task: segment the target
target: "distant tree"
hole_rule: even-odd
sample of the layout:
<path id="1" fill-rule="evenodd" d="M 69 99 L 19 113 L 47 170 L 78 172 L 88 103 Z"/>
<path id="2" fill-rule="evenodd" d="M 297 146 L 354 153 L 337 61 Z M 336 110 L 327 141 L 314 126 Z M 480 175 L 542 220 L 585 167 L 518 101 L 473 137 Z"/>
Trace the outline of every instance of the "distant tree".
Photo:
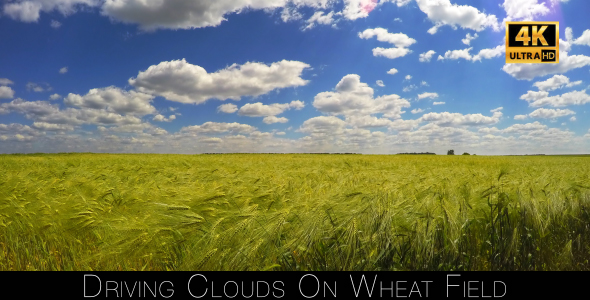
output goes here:
<path id="1" fill-rule="evenodd" d="M 454 150 L 448 150 L 447 155 L 455 155 Z"/>
<path id="2" fill-rule="evenodd" d="M 465 152 L 461 155 L 471 155 L 469 153 Z"/>

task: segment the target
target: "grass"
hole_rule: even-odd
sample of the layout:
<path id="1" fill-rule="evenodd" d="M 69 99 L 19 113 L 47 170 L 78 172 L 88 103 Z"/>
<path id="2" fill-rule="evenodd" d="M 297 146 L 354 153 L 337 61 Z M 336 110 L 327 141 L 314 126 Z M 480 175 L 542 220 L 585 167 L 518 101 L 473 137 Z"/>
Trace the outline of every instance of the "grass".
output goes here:
<path id="1" fill-rule="evenodd" d="M 548 156 L 512 157 L 395 155 L 391 156 L 275 154 L 175 155 L 40 154 L 36 155 L 0 155 L 0 270 L 455 270 L 590 270 L 590 157 Z"/>

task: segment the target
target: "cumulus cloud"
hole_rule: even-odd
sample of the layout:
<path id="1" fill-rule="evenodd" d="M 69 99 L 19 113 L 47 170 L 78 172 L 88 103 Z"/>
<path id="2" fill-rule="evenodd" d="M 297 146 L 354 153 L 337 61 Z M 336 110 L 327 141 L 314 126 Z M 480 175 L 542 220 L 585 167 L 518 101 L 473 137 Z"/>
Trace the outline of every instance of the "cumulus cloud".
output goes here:
<path id="1" fill-rule="evenodd" d="M 53 94 L 48 98 L 51 100 L 57 100 L 61 98 L 62 96 L 56 93 L 54 94 Z"/>
<path id="2" fill-rule="evenodd" d="M 425 111 L 422 109 L 415 109 L 411 110 L 412 115 L 413 114 L 415 114 L 420 113 Z"/>
<path id="3" fill-rule="evenodd" d="M 377 85 L 381 87 L 384 87 L 385 86 L 382 80 L 377 80 L 376 82 L 376 86 Z"/>
<path id="4" fill-rule="evenodd" d="M 63 100 L 66 105 L 84 108 L 100 109 L 104 109 L 110 112 L 114 112 L 120 114 L 126 114 L 143 115 L 155 113 L 155 108 L 150 104 L 154 96 L 136 91 L 127 91 L 111 86 L 111 87 L 91 89 L 86 95 L 82 96 L 71 93 Z"/>
<path id="5" fill-rule="evenodd" d="M 289 103 L 280 104 L 276 103 L 275 104 L 265 105 L 260 102 L 254 103 L 250 103 L 246 104 L 239 109 L 238 114 L 251 117 L 275 116 L 282 113 L 287 110 L 293 108 L 298 109 L 302 109 L 304 106 L 304 102 L 296 100 Z"/>
<path id="6" fill-rule="evenodd" d="M 419 55 L 419 61 L 422 62 L 428 62 L 430 61 L 432 57 L 436 52 L 432 50 L 430 50 L 426 52 Z"/>
<path id="7" fill-rule="evenodd" d="M 251 9 L 258 10 L 262 9 L 271 10 L 278 8 L 284 7 L 290 2 L 301 5 L 306 5 L 318 7 L 326 5 L 328 1 L 322 0 L 313 1 L 261 0 L 256 1 L 244 0 L 195 1 L 191 0 L 163 1 L 124 0 L 106 0 L 101 8 L 101 14 L 109 17 L 113 20 L 129 23 L 138 24 L 144 30 L 153 30 L 161 28 L 172 29 L 185 29 L 198 28 L 218 25 L 225 21 L 228 14 L 240 12 L 247 9 Z"/>
<path id="8" fill-rule="evenodd" d="M 489 27 L 496 31 L 500 30 L 499 29 L 498 21 L 495 15 L 487 15 L 481 12 L 475 7 L 464 5 L 451 4 L 450 0 L 416 0 L 417 3 L 420 10 L 423 11 L 434 24 L 434 27 L 433 27 L 427 31 L 431 34 L 435 34 L 440 27 L 447 25 L 455 28 L 458 26 L 467 29 L 471 29 L 477 31 L 481 31 Z"/>
<path id="9" fill-rule="evenodd" d="M 18 20 L 24 22 L 37 22 L 41 12 L 46 12 L 57 11 L 66 16 L 76 12 L 81 6 L 94 7 L 100 4 L 100 0 L 18 0 L 3 4 L 3 10 L 4 14 L 15 20 Z"/>
<path id="10" fill-rule="evenodd" d="M 34 128 L 43 131 L 72 131 L 74 130 L 74 126 L 66 124 L 55 124 L 43 122 L 34 122 L 32 126 Z"/>
<path id="11" fill-rule="evenodd" d="M 68 67 L 62 67 L 59 71 L 60 74 L 64 74 L 68 72 Z"/>
<path id="12" fill-rule="evenodd" d="M 573 42 L 571 43 L 578 45 L 583 45 L 590 46 L 590 29 L 585 30 L 582 35 L 578 38 L 574 40 L 573 39 L 571 28 L 566 28 L 569 29 L 570 29 L 570 36 L 568 37 L 568 41 L 573 40 Z"/>
<path id="13" fill-rule="evenodd" d="M 551 119 L 566 116 L 575 114 L 575 112 L 571 110 L 567 109 L 550 109 L 540 108 L 529 114 L 530 117 L 537 118 Z"/>
<path id="14" fill-rule="evenodd" d="M 120 124 L 120 125 L 141 123 L 141 119 L 131 115 L 122 115 L 101 109 L 84 108 L 80 109 L 73 108 L 69 108 L 62 110 L 59 109 L 59 105 L 51 103 L 47 101 L 28 101 L 18 98 L 10 102 L 0 104 L 0 114 L 5 114 L 13 112 L 24 114 L 26 118 L 40 122 L 44 122 L 56 124 L 66 124 L 75 125 L 90 124 L 111 125 Z"/>
<path id="15" fill-rule="evenodd" d="M 444 102 L 433 102 L 433 105 L 443 105 L 446 103 Z"/>
<path id="16" fill-rule="evenodd" d="M 438 125 L 439 126 L 476 126 L 489 125 L 498 123 L 503 114 L 499 111 L 495 111 L 492 116 L 485 116 L 481 114 L 469 114 L 465 115 L 458 113 L 443 112 L 441 113 L 429 113 L 422 116 L 419 120 L 423 122 L 430 122 Z"/>
<path id="17" fill-rule="evenodd" d="M 406 86 L 401 90 L 404 92 L 409 92 L 415 89 L 417 89 L 417 86 L 413 84 L 412 85 Z"/>
<path id="18" fill-rule="evenodd" d="M 450 50 L 446 51 L 444 57 L 440 55 L 439 54 L 438 60 L 449 59 L 458 60 L 456 59 L 462 58 L 469 61 L 473 58 L 469 52 L 473 49 L 472 47 L 464 49 L 460 50 Z"/>
<path id="19" fill-rule="evenodd" d="M 514 118 L 514 120 L 523 120 L 527 119 L 528 116 L 526 115 L 515 115 Z"/>
<path id="20" fill-rule="evenodd" d="M 402 33 L 389 33 L 386 29 L 382 28 L 375 28 L 373 29 L 368 29 L 358 34 L 360 38 L 365 39 L 376 37 L 378 41 L 385 42 L 389 43 L 395 46 L 394 48 L 384 48 L 378 47 L 373 49 L 373 56 L 383 56 L 392 59 L 405 56 L 412 51 L 407 48 L 408 47 L 416 42 L 416 40 Z"/>
<path id="21" fill-rule="evenodd" d="M 61 27 L 62 25 L 59 21 L 55 20 L 51 20 L 50 25 L 52 28 L 57 29 Z"/>
<path id="22" fill-rule="evenodd" d="M 218 106 L 217 110 L 218 112 L 229 113 L 234 113 L 239 110 L 238 109 L 237 105 L 229 103 L 225 104 L 223 104 L 219 106 Z"/>
<path id="23" fill-rule="evenodd" d="M 529 91 L 525 94 L 519 98 L 528 102 L 531 107 L 551 106 L 556 107 L 562 107 L 572 105 L 582 105 L 590 102 L 590 95 L 587 94 L 585 89 L 580 91 L 574 91 L 562 94 L 562 95 L 549 96 L 549 93 L 546 91 L 541 91 L 537 92 L 533 91 Z"/>
<path id="24" fill-rule="evenodd" d="M 14 96 L 15 91 L 11 89 L 13 88 L 6 86 L 0 86 L 0 99 L 12 99 Z"/>
<path id="25" fill-rule="evenodd" d="M 345 121 L 344 121 L 337 117 L 333 116 L 319 116 L 306 120 L 298 130 L 305 133 L 322 134 L 333 134 L 338 133 L 342 131 L 346 125 Z"/>
<path id="26" fill-rule="evenodd" d="M 477 38 L 478 36 L 476 32 L 474 35 L 472 35 L 469 33 L 468 32 L 466 36 L 463 40 L 462 38 L 462 41 L 464 44 L 469 46 L 471 41 Z"/>
<path id="27" fill-rule="evenodd" d="M 347 19 L 351 20 L 355 20 L 361 18 L 366 18 L 372 10 L 373 11 L 378 4 L 376 0 L 344 0 L 344 8 L 342 13 Z"/>
<path id="28" fill-rule="evenodd" d="M 334 13 L 332 10 L 329 14 L 325 14 L 321 11 L 317 11 L 306 21 L 307 25 L 304 29 L 305 30 L 313 28 L 316 24 L 325 25 L 330 25 L 335 24 Z"/>
<path id="29" fill-rule="evenodd" d="M 506 12 L 507 16 L 503 21 L 533 21 L 539 16 L 543 16 L 549 13 L 550 9 L 546 6 L 544 2 L 539 3 L 538 0 L 505 0 L 502 6 Z"/>
<path id="30" fill-rule="evenodd" d="M 30 91 L 38 92 L 51 91 L 52 89 L 52 88 L 49 84 L 45 83 L 39 84 L 31 82 L 28 82 L 26 85 L 27 90 Z"/>
<path id="31" fill-rule="evenodd" d="M 562 74 L 574 69 L 584 67 L 590 65 L 590 57 L 583 55 L 568 55 L 568 53 L 564 51 L 560 51 L 559 58 L 560 62 L 557 64 L 505 64 L 502 69 L 507 73 L 513 77 L 520 80 L 531 80 L 537 77 L 554 74 Z"/>
<path id="32" fill-rule="evenodd" d="M 197 134 L 217 134 L 230 132 L 231 133 L 250 133 L 256 130 L 256 128 L 252 126 L 247 124 L 243 124 L 235 122 L 231 123 L 205 122 L 201 125 L 197 125 L 184 127 L 179 131 L 183 132 Z"/>
<path id="33" fill-rule="evenodd" d="M 427 98 L 434 99 L 438 98 L 439 95 L 436 93 L 424 92 L 426 93 L 419 94 L 418 96 L 418 100 L 424 99 Z"/>
<path id="34" fill-rule="evenodd" d="M 393 75 L 399 72 L 398 71 L 398 70 L 394 68 L 390 69 L 387 73 L 387 74 Z"/>
<path id="35" fill-rule="evenodd" d="M 310 66 L 302 62 L 285 60 L 273 63 L 269 66 L 263 63 L 249 62 L 242 65 L 235 64 L 214 73 L 209 73 L 203 68 L 197 65 L 193 65 L 183 60 L 166 61 L 150 67 L 144 71 L 140 71 L 137 77 L 129 79 L 129 83 L 140 91 L 161 96 L 169 100 L 184 103 L 193 103 L 198 104 L 214 98 L 222 100 L 230 99 L 238 100 L 243 96 L 259 96 L 276 89 L 306 85 L 308 81 L 301 78 L 302 71 Z"/>
<path id="36" fill-rule="evenodd" d="M 582 83 L 582 81 L 570 82 L 569 78 L 563 75 L 554 75 L 554 76 L 544 81 L 540 81 L 533 84 L 533 86 L 537 87 L 539 90 L 544 91 L 550 91 L 558 89 L 565 87 L 572 87 L 576 85 L 578 85 Z"/>
<path id="37" fill-rule="evenodd" d="M 314 99 L 313 106 L 320 111 L 334 115 L 348 115 L 352 114 L 359 115 L 369 115 L 379 113 L 383 113 L 383 117 L 394 118 L 399 118 L 404 107 L 410 107 L 410 103 L 406 100 L 395 94 L 381 96 L 373 99 L 373 89 L 366 84 L 360 81 L 360 76 L 355 74 L 350 74 L 343 77 L 336 86 L 335 91 L 323 92 L 316 95 Z"/>
<path id="38" fill-rule="evenodd" d="M 268 116 L 264 118 L 263 117 L 263 122 L 267 124 L 280 123 L 287 123 L 288 121 L 288 119 L 284 117 Z"/>
<path id="39" fill-rule="evenodd" d="M 405 78 L 405 80 L 411 80 L 412 76 L 410 75 L 406 75 Z"/>
<path id="40" fill-rule="evenodd" d="M 488 48 L 480 50 L 478 54 L 477 54 L 472 57 L 472 61 L 481 61 L 482 57 L 484 59 L 490 59 L 492 58 L 501 56 L 505 51 L 505 45 L 500 45 L 494 48 Z"/>
<path id="41" fill-rule="evenodd" d="M 176 119 L 176 115 L 170 115 L 167 119 L 164 115 L 158 114 L 154 116 L 152 120 L 154 121 L 161 122 L 170 122 Z"/>
<path id="42" fill-rule="evenodd" d="M 15 83 L 10 80 L 6 78 L 0 78 L 0 85 L 11 85 Z"/>

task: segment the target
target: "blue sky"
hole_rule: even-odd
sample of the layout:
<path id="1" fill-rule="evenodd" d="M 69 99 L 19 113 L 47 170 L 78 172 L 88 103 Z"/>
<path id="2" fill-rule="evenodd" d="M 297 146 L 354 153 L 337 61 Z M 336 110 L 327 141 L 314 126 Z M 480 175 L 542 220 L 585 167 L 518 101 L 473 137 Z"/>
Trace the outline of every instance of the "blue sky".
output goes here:
<path id="1" fill-rule="evenodd" d="M 367 153 L 432 152 L 443 154 L 448 150 L 481 154 L 588 153 L 590 148 L 590 123 L 588 117 L 590 78 L 590 2 L 579 0 L 508 0 L 500 1 L 448 0 L 230 0 L 207 1 L 71 0 L 8 0 L 0 9 L 0 152 L 121 152 L 138 153 L 269 152 L 352 152 Z M 560 64 L 505 64 L 505 21 L 560 21 Z"/>

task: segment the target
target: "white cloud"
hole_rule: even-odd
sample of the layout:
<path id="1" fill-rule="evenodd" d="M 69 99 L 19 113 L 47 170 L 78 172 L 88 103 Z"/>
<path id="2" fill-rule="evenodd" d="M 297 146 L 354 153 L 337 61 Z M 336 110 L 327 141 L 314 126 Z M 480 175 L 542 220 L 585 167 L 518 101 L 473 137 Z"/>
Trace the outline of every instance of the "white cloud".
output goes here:
<path id="1" fill-rule="evenodd" d="M 522 124 L 515 124 L 508 127 L 502 130 L 503 133 L 524 133 L 534 131 L 543 130 L 547 129 L 547 126 L 542 124 L 537 121 L 536 121 L 532 123 Z"/>
<path id="2" fill-rule="evenodd" d="M 167 119 L 164 115 L 158 114 L 154 116 L 152 120 L 154 121 L 161 122 L 170 122 L 176 119 L 176 115 L 170 115 Z"/>
<path id="3" fill-rule="evenodd" d="M 347 19 L 351 20 L 355 20 L 359 18 L 366 18 L 371 11 L 374 10 L 377 5 L 377 1 L 369 0 L 344 0 L 344 4 L 345 6 L 342 13 Z"/>
<path id="4" fill-rule="evenodd" d="M 478 36 L 476 32 L 473 36 L 469 33 L 467 33 L 466 37 L 463 39 L 462 40 L 463 43 L 469 46 L 471 41 L 477 38 Z"/>
<path id="5" fill-rule="evenodd" d="M 91 89 L 86 95 L 82 96 L 71 93 L 64 99 L 64 104 L 83 108 L 102 109 L 120 114 L 128 114 L 143 115 L 155 113 L 155 108 L 150 104 L 154 97 L 155 96 L 135 91 L 125 91 L 113 86 L 110 87 Z"/>
<path id="6" fill-rule="evenodd" d="M 428 62 L 430 61 L 432 57 L 436 52 L 432 50 L 430 50 L 426 52 L 419 55 L 419 61 L 422 62 Z"/>
<path id="7" fill-rule="evenodd" d="M 407 86 L 402 89 L 403 92 L 409 92 L 417 88 L 417 86 L 413 84 L 408 86 Z"/>
<path id="8" fill-rule="evenodd" d="M 399 72 L 398 71 L 398 70 L 394 68 L 390 69 L 387 73 L 387 74 L 393 75 Z"/>
<path id="9" fill-rule="evenodd" d="M 406 34 L 400 33 L 389 33 L 386 29 L 382 28 L 375 28 L 373 29 L 367 29 L 361 33 L 358 34 L 360 38 L 364 39 L 368 39 L 374 37 L 376 37 L 378 41 L 385 42 L 389 43 L 401 48 L 406 48 L 415 43 L 416 43 L 416 40 L 407 36 Z"/>
<path id="10" fill-rule="evenodd" d="M 412 52 L 410 50 L 406 48 L 387 48 L 377 47 L 372 50 L 373 54 L 373 56 L 382 56 L 391 59 L 402 57 Z"/>
<path id="11" fill-rule="evenodd" d="M 240 12 L 248 9 L 257 10 L 272 10 L 286 7 L 290 3 L 296 6 L 310 6 L 316 8 L 326 8 L 330 1 L 326 0 L 254 0 L 229 0 L 201 1 L 187 0 L 165 1 L 123 0 L 106 0 L 101 8 L 101 14 L 110 17 L 111 19 L 127 23 L 139 24 L 142 30 L 153 30 L 161 28 L 174 29 L 188 29 L 220 25 L 225 20 L 227 15 Z M 297 19 L 297 15 L 292 12 L 297 10 L 286 11 L 284 9 L 281 16 L 283 20 Z"/>
<path id="12" fill-rule="evenodd" d="M 247 124 L 241 124 L 236 122 L 230 123 L 206 122 L 201 125 L 197 125 L 184 127 L 179 131 L 184 132 L 198 134 L 217 134 L 230 132 L 233 133 L 248 133 L 253 132 L 256 128 Z"/>
<path id="13" fill-rule="evenodd" d="M 495 112 L 499 112 L 503 110 L 503 107 L 500 107 L 490 110 L 490 112 L 495 113 Z"/>
<path id="14" fill-rule="evenodd" d="M 472 47 L 461 50 L 450 50 L 446 51 L 444 57 L 443 57 L 439 55 L 438 60 L 447 59 L 451 59 L 456 60 L 460 58 L 466 59 L 466 60 L 470 61 L 472 58 L 471 54 L 468 52 L 473 49 Z"/>
<path id="15" fill-rule="evenodd" d="M 392 59 L 405 56 L 412 51 L 407 48 L 408 47 L 416 42 L 416 40 L 407 36 L 406 34 L 400 33 L 389 33 L 386 29 L 382 28 L 375 28 L 373 29 L 367 29 L 364 31 L 359 33 L 358 36 L 363 39 L 368 39 L 374 37 L 376 37 L 378 41 L 385 42 L 389 43 L 395 46 L 395 48 L 384 48 L 378 47 L 373 49 L 373 56 L 383 56 Z"/>
<path id="16" fill-rule="evenodd" d="M 406 75 L 405 78 L 405 80 L 411 80 L 412 76 L 410 75 Z"/>
<path id="17" fill-rule="evenodd" d="M 66 124 L 55 124 L 43 122 L 34 122 L 32 126 L 33 128 L 44 131 L 72 131 L 74 130 L 74 126 Z"/>
<path id="18" fill-rule="evenodd" d="M 410 107 L 410 103 L 406 100 L 395 94 L 381 96 L 373 99 L 373 89 L 366 84 L 360 81 L 360 76 L 355 74 L 350 74 L 343 77 L 336 86 L 335 91 L 323 92 L 316 95 L 314 99 L 313 106 L 321 112 L 337 115 L 369 115 L 379 113 L 383 113 L 385 118 L 399 118 L 404 107 Z"/>
<path id="19" fill-rule="evenodd" d="M 4 14 L 7 15 L 13 19 L 25 22 L 37 22 L 40 16 L 40 12 L 50 12 L 56 10 L 62 14 L 67 16 L 77 11 L 80 6 L 89 6 L 91 7 L 99 5 L 100 1 L 96 0 L 18 0 L 16 1 L 4 4 L 3 9 Z"/>
<path id="20" fill-rule="evenodd" d="M 581 91 L 574 91 L 562 94 L 563 95 L 548 96 L 549 93 L 546 91 L 541 91 L 537 92 L 533 91 L 529 91 L 525 94 L 520 97 L 520 99 L 527 101 L 531 107 L 551 106 L 556 107 L 562 107 L 572 105 L 582 105 L 590 102 L 590 95 L 586 94 L 586 89 Z"/>
<path id="21" fill-rule="evenodd" d="M 336 134 L 341 132 L 345 128 L 346 122 L 334 116 L 319 116 L 306 120 L 302 125 L 299 130 L 299 131 L 307 133 L 320 134 Z"/>
<path id="22" fill-rule="evenodd" d="M 238 114 L 251 117 L 275 116 L 282 113 L 287 110 L 294 108 L 298 110 L 302 109 L 304 106 L 304 102 L 297 100 L 290 103 L 278 104 L 278 103 L 267 105 L 265 105 L 260 102 L 254 103 L 250 103 L 246 104 L 239 109 Z M 269 120 L 275 120 L 270 118 Z"/>
<path id="23" fill-rule="evenodd" d="M 289 103 L 290 108 L 295 108 L 293 109 L 299 110 L 303 109 L 305 107 L 305 103 L 302 101 L 298 100 L 294 100 Z"/>
<path id="24" fill-rule="evenodd" d="M 296 20 L 299 20 L 303 18 L 303 15 L 294 7 L 289 7 L 287 6 L 282 9 L 281 15 L 281 19 L 285 22 L 288 22 Z"/>
<path id="25" fill-rule="evenodd" d="M 10 80 L 6 78 L 0 78 L 0 85 L 11 85 L 15 83 Z"/>
<path id="26" fill-rule="evenodd" d="M 0 86 L 0 99 L 10 99 L 14 97 L 14 90 L 7 86 Z"/>
<path id="27" fill-rule="evenodd" d="M 204 68 L 189 63 L 183 60 L 167 61 L 151 66 L 145 71 L 141 71 L 136 78 L 130 78 L 128 82 L 142 92 L 159 95 L 169 100 L 185 103 L 203 103 L 209 99 L 216 98 L 222 100 L 229 99 L 238 100 L 243 96 L 259 96 L 276 89 L 306 85 L 308 81 L 300 78 L 302 71 L 310 66 L 302 62 L 285 60 L 273 63 L 269 66 L 262 63 L 250 62 L 240 65 L 235 64 L 214 73 L 208 73 Z"/>
<path id="28" fill-rule="evenodd" d="M 472 61 L 481 61 L 482 58 L 487 59 L 489 59 L 500 56 L 504 53 L 505 53 L 505 45 L 500 45 L 494 48 L 489 48 L 480 50 L 478 54 L 472 57 Z"/>
<path id="29" fill-rule="evenodd" d="M 533 84 L 533 86 L 537 87 L 539 90 L 544 91 L 550 91 L 565 87 L 572 87 L 576 85 L 578 85 L 582 83 L 582 81 L 570 82 L 569 78 L 563 75 L 554 75 L 554 76 L 544 81 L 540 81 Z"/>
<path id="30" fill-rule="evenodd" d="M 577 120 L 575 116 L 572 116 L 570 119 L 569 118 L 570 122 L 575 122 Z"/>
<path id="31" fill-rule="evenodd" d="M 326 25 L 330 25 L 334 23 L 335 23 L 335 21 L 333 17 L 334 16 L 334 12 L 332 11 L 324 16 L 324 12 L 320 11 L 318 11 L 305 22 L 308 24 L 304 29 L 305 30 L 313 28 L 317 24 Z"/>
<path id="32" fill-rule="evenodd" d="M 560 62 L 557 64 L 517 64 L 513 63 L 504 65 L 502 69 L 507 73 L 517 79 L 522 80 L 531 80 L 536 77 L 540 77 L 553 74 L 562 74 L 574 69 L 590 65 L 590 57 L 583 55 L 570 55 L 566 52 L 560 50 L 559 58 Z"/>
<path id="33" fill-rule="evenodd" d="M 446 103 L 444 102 L 433 102 L 433 105 L 443 105 Z"/>
<path id="34" fill-rule="evenodd" d="M 64 74 L 68 72 L 68 67 L 62 67 L 59 71 L 60 74 Z"/>
<path id="35" fill-rule="evenodd" d="M 226 103 L 228 104 L 223 104 L 219 106 L 218 106 L 217 110 L 218 112 L 229 113 L 235 113 L 238 109 L 237 105 L 230 103 Z"/>
<path id="36" fill-rule="evenodd" d="M 426 93 L 419 94 L 418 96 L 418 100 L 424 99 L 427 98 L 433 99 L 438 98 L 439 95 L 436 93 L 424 92 Z"/>
<path id="37" fill-rule="evenodd" d="M 481 114 L 469 114 L 465 115 L 458 113 L 451 113 L 447 112 L 437 113 L 429 113 L 422 116 L 419 120 L 423 122 L 429 122 L 437 124 L 439 126 L 474 126 L 489 125 L 498 123 L 503 114 L 499 111 L 493 113 L 492 117 L 484 116 Z"/>
<path id="38" fill-rule="evenodd" d="M 32 119 L 36 121 L 58 124 L 68 124 L 72 125 L 91 124 L 120 124 L 120 125 L 141 123 L 141 119 L 131 115 L 122 115 L 101 109 L 84 108 L 82 109 L 68 108 L 60 111 L 58 104 L 51 104 L 47 101 L 27 101 L 19 98 L 7 103 L 0 104 L 0 114 L 6 114 L 12 112 L 16 112 L 25 115 L 28 119 Z"/>
<path id="39" fill-rule="evenodd" d="M 515 115 L 514 118 L 514 120 L 523 120 L 527 119 L 528 116 L 526 115 Z"/>
<path id="40" fill-rule="evenodd" d="M 580 45 L 585 45 L 590 46 L 590 29 L 586 29 L 580 37 L 573 41 L 573 44 Z M 569 36 L 571 37 L 568 37 L 568 41 L 572 40 L 573 38 L 573 36 Z M 571 30 L 571 28 L 567 28 L 569 29 Z M 571 35 L 571 31 L 570 30 L 570 33 Z"/>
<path id="41" fill-rule="evenodd" d="M 423 86 L 429 86 L 429 85 L 426 81 L 422 81 L 420 85 Z"/>
<path id="42" fill-rule="evenodd" d="M 422 109 L 415 109 L 411 110 L 412 115 L 413 114 L 415 114 L 420 113 L 425 111 Z"/>
<path id="43" fill-rule="evenodd" d="M 34 82 L 28 82 L 26 85 L 26 87 L 28 91 L 41 92 L 53 90 L 52 89 L 50 85 L 46 83 L 42 84 L 32 83 Z M 44 86 L 46 87 L 43 87 Z"/>
<path id="44" fill-rule="evenodd" d="M 377 85 L 381 87 L 384 87 L 385 86 L 382 80 L 377 80 L 376 82 L 376 86 Z"/>
<path id="45" fill-rule="evenodd" d="M 571 110 L 567 109 L 550 109 L 540 108 L 536 110 L 529 114 L 530 117 L 536 118 L 540 118 L 551 119 L 566 116 L 575 114 L 575 112 Z"/>
<path id="46" fill-rule="evenodd" d="M 284 117 L 268 116 L 264 118 L 263 117 L 263 122 L 267 124 L 280 123 L 287 123 L 288 121 L 288 119 Z"/>
<path id="47" fill-rule="evenodd" d="M 428 32 L 431 34 L 435 34 L 439 27 L 447 25 L 454 27 L 459 26 L 463 28 L 479 31 L 489 27 L 496 31 L 499 30 L 497 16 L 484 14 L 474 7 L 466 5 L 461 5 L 451 4 L 450 0 L 416 0 L 421 12 L 422 10 L 435 25 Z"/>
<path id="48" fill-rule="evenodd" d="M 57 100 L 61 98 L 62 96 L 56 93 L 54 94 L 52 94 L 49 99 L 52 100 Z"/>
<path id="49" fill-rule="evenodd" d="M 543 2 L 538 4 L 538 0 L 505 0 L 501 6 L 505 9 L 507 16 L 503 21 L 534 21 L 537 16 L 543 16 L 549 13 L 550 9 Z"/>
<path id="50" fill-rule="evenodd" d="M 60 22 L 55 20 L 51 20 L 50 25 L 52 28 L 56 29 L 61 27 L 63 25 Z"/>

